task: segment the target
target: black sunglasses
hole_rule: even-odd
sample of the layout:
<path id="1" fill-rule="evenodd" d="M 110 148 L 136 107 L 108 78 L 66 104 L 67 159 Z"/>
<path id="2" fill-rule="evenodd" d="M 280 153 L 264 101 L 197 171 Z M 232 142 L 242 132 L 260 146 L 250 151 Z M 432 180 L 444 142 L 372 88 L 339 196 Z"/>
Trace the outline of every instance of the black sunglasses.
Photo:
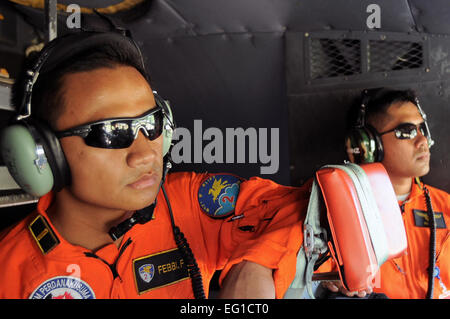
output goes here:
<path id="1" fill-rule="evenodd" d="M 63 131 L 55 132 L 56 137 L 61 138 L 72 136 L 79 136 L 83 138 L 86 145 L 99 148 L 116 149 L 128 148 L 138 136 L 139 130 L 143 130 L 145 136 L 150 140 L 154 140 L 162 134 L 163 128 L 163 121 L 164 115 L 161 107 L 157 102 L 157 106 L 146 112 L 138 117 L 130 118 L 113 118 L 89 123 L 72 128 Z"/>
<path id="2" fill-rule="evenodd" d="M 399 125 L 393 129 L 380 133 L 380 135 L 383 135 L 391 132 L 395 132 L 395 134 L 396 138 L 401 139 L 414 139 L 418 134 L 418 130 L 420 130 L 421 134 L 428 139 L 429 135 L 428 129 L 425 122 L 420 123 L 416 125 L 417 124 L 409 123 L 403 123 Z"/>

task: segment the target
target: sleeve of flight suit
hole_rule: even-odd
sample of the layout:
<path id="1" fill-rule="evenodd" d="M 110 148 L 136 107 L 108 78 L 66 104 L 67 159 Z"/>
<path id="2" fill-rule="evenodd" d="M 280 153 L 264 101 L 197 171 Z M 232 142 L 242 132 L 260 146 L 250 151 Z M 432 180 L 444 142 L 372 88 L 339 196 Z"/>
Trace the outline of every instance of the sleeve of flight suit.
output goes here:
<path id="1" fill-rule="evenodd" d="M 253 178 L 242 183 L 236 206 L 235 214 L 238 216 L 244 214 L 243 218 L 239 219 L 228 228 L 229 236 L 232 240 L 228 242 L 225 251 L 230 255 L 222 272 L 220 280 L 224 278 L 232 266 L 244 260 L 248 260 L 273 269 L 276 293 L 276 298 L 282 298 L 285 292 L 294 278 L 296 269 L 296 257 L 303 240 L 303 221 L 306 215 L 309 192 L 309 188 L 299 188 L 285 187 L 268 180 Z"/>
<path id="2" fill-rule="evenodd" d="M 281 298 L 294 278 L 296 265 L 296 256 L 302 242 L 303 236 L 302 222 L 305 218 L 309 196 L 309 185 L 299 188 L 283 186 L 266 179 L 254 178 L 247 180 L 240 179 L 238 193 L 233 193 L 228 197 L 233 198 L 233 208 L 228 215 L 218 217 L 208 212 L 210 206 L 217 202 L 226 192 L 227 187 L 216 187 L 212 185 L 226 185 L 229 174 L 209 174 L 175 173 L 170 175 L 168 181 L 172 186 L 168 196 L 173 203 L 176 220 L 188 240 L 203 273 L 210 273 L 218 269 L 223 269 L 220 279 L 220 283 L 232 266 L 244 260 L 251 261 L 267 267 L 274 269 L 274 279 L 277 298 Z M 187 187 L 190 198 L 189 202 L 181 203 L 181 187 Z M 178 209 L 185 212 L 181 215 L 177 214 Z M 211 196 L 208 202 L 204 196 Z"/>

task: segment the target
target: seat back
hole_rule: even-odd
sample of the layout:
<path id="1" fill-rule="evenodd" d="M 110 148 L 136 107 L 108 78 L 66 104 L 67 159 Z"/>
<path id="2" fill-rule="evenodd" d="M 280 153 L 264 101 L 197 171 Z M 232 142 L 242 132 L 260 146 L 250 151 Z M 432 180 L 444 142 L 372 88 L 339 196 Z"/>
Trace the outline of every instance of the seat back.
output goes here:
<path id="1" fill-rule="evenodd" d="M 325 166 L 316 172 L 316 180 L 320 188 L 326 209 L 327 219 L 332 239 L 328 244 L 335 261 L 339 268 L 339 276 L 348 290 L 355 291 L 374 286 L 379 267 L 386 261 L 404 253 L 407 247 L 406 235 L 397 199 L 388 175 L 382 163 L 372 163 L 359 166 L 355 164 Z"/>

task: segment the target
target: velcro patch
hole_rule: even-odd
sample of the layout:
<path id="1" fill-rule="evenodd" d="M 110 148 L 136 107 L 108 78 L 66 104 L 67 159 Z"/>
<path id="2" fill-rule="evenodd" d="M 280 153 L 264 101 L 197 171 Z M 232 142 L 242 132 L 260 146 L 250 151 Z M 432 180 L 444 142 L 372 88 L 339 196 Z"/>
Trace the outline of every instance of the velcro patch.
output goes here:
<path id="1" fill-rule="evenodd" d="M 227 174 L 216 174 L 218 175 L 213 175 L 204 180 L 201 185 L 198 192 L 198 201 L 203 212 L 209 216 L 215 218 L 224 218 L 234 213 L 234 211 L 238 196 L 240 187 L 240 179 L 235 176 Z"/>
<path id="2" fill-rule="evenodd" d="M 154 289 L 165 286 L 170 285 L 189 278 L 189 273 L 181 254 L 177 247 L 173 249 L 146 256 L 138 258 L 133 260 L 133 268 L 137 291 L 141 294 Z"/>
<path id="3" fill-rule="evenodd" d="M 413 211 L 414 216 L 415 226 L 420 227 L 429 227 L 429 220 L 428 213 L 429 212 L 415 209 Z M 445 229 L 447 228 L 446 225 L 444 217 L 442 212 L 434 212 L 436 224 L 436 228 Z"/>

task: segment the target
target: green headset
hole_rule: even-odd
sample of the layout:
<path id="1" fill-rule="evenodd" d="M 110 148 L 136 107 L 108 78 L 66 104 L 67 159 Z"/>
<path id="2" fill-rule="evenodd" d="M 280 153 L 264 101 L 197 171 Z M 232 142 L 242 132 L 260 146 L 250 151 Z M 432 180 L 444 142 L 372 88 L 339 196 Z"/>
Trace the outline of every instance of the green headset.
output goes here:
<path id="1" fill-rule="evenodd" d="M 70 170 L 58 138 L 47 124 L 32 116 L 32 101 L 33 87 L 37 80 L 39 75 L 48 72 L 77 54 L 104 45 L 118 45 L 128 48 L 138 54 L 141 60 L 140 72 L 147 78 L 142 53 L 127 31 L 118 29 L 116 31 L 110 32 L 82 31 L 57 38 L 48 43 L 41 51 L 34 64 L 26 72 L 23 87 L 24 94 L 22 102 L 17 109 L 17 114 L 12 123 L 2 130 L 0 137 L 1 153 L 3 161 L 12 177 L 23 190 L 34 196 L 41 196 L 52 190 L 57 191 L 70 184 L 71 179 Z M 163 155 L 168 161 L 175 126 L 171 109 L 169 103 L 162 98 L 154 91 L 155 102 L 162 107 L 164 119 L 163 126 Z"/>
<path id="2" fill-rule="evenodd" d="M 357 164 L 380 162 L 384 159 L 384 152 L 382 140 L 380 135 L 375 128 L 366 122 L 366 111 L 371 100 L 384 94 L 391 90 L 384 88 L 376 88 L 374 89 L 366 89 L 362 91 L 361 98 L 361 103 L 358 109 L 355 121 L 354 121 L 350 130 L 345 137 L 345 143 L 347 156 L 350 161 Z M 418 109 L 420 114 L 424 120 L 428 138 L 428 144 L 430 148 L 435 143 L 431 138 L 431 134 L 428 127 L 426 115 L 421 108 L 418 98 L 414 96 L 414 103 Z"/>
<path id="3" fill-rule="evenodd" d="M 352 125 L 351 129 L 347 134 L 345 140 L 346 151 L 348 158 L 351 162 L 359 164 L 364 163 L 382 162 L 384 154 L 381 137 L 373 126 L 366 123 L 366 112 L 367 106 L 371 98 L 373 91 L 366 90 L 362 91 L 361 100 L 362 100 L 357 113 L 356 119 Z"/>

